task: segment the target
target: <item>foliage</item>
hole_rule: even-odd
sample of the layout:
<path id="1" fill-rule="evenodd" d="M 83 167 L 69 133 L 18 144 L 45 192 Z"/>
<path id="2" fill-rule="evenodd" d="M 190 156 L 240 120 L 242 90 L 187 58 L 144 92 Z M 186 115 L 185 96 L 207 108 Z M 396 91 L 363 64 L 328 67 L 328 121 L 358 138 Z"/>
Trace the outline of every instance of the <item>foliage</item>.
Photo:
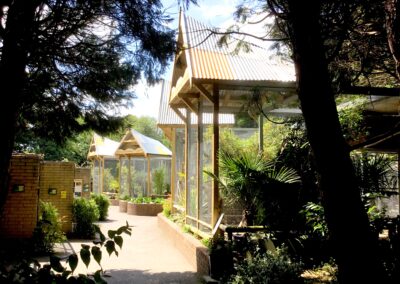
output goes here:
<path id="1" fill-rule="evenodd" d="M 95 202 L 97 206 L 99 214 L 99 216 L 98 220 L 101 221 L 105 221 L 108 215 L 108 210 L 110 205 L 110 201 L 108 197 L 102 194 L 93 194 L 92 192 L 91 197 Z"/>
<path id="2" fill-rule="evenodd" d="M 88 238 L 93 238 L 96 230 L 96 226 L 93 223 L 98 220 L 100 215 L 98 207 L 94 199 L 90 199 L 80 198 L 76 198 L 73 202 L 73 220 L 76 224 L 73 232 L 77 237 Z"/>
<path id="3" fill-rule="evenodd" d="M 322 238 L 326 237 L 328 233 L 328 230 L 327 225 L 325 220 L 324 209 L 322 205 L 311 202 L 308 202 L 308 203 L 304 205 L 302 211 L 301 209 L 300 214 L 304 215 L 306 222 L 306 224 L 312 228 L 311 232 L 319 237 Z"/>
<path id="4" fill-rule="evenodd" d="M 145 197 L 140 197 L 142 196 L 136 198 L 132 198 L 129 200 L 133 203 L 138 204 L 163 204 L 164 200 L 163 198 L 159 198 Z"/>
<path id="5" fill-rule="evenodd" d="M 171 216 L 172 212 L 172 200 L 169 198 L 162 200 L 163 210 L 163 212 L 164 216 L 169 217 Z"/>
<path id="6" fill-rule="evenodd" d="M 244 209 L 244 217 L 243 221 L 250 225 L 253 223 L 254 216 L 264 211 L 264 204 L 259 202 L 265 199 L 265 195 L 284 184 L 298 183 L 299 179 L 295 171 L 285 167 L 279 167 L 272 162 L 267 162 L 262 154 L 255 152 L 238 152 L 233 155 L 223 151 L 219 151 L 220 177 L 215 176 L 209 172 L 206 173 L 217 179 L 221 187 L 221 193 L 225 201 L 229 204 L 241 204 Z"/>
<path id="7" fill-rule="evenodd" d="M 165 179 L 166 171 L 164 167 L 160 167 L 152 171 L 153 187 L 155 189 L 155 193 L 159 195 L 160 195 L 164 194 L 165 186 Z"/>
<path id="8" fill-rule="evenodd" d="M 32 244 L 36 253 L 40 254 L 52 252 L 55 244 L 66 240 L 65 236 L 62 230 L 62 226 L 58 211 L 56 207 L 52 203 L 40 201 L 40 208 L 39 219 L 33 233 L 32 240 Z"/>
<path id="9" fill-rule="evenodd" d="M 355 98 L 344 105 L 338 113 L 339 120 L 341 125 L 344 138 L 350 143 L 356 142 L 361 139 L 365 139 L 368 133 L 366 125 L 364 120 L 363 113 L 366 103 L 368 102 L 366 98 Z"/>
<path id="10" fill-rule="evenodd" d="M 109 256 L 113 253 L 118 256 L 117 246 L 122 250 L 123 242 L 122 234 L 126 234 L 131 235 L 131 229 L 127 222 L 126 226 L 121 227 L 116 230 L 108 230 L 107 238 L 97 227 L 96 232 L 99 236 L 99 240 L 96 240 L 92 246 L 82 244 L 82 247 L 78 255 L 74 253 L 67 257 L 68 267 L 64 267 L 61 263 L 61 258 L 54 256 L 50 256 L 50 263 L 41 267 L 37 260 L 29 258 L 23 258 L 16 263 L 12 263 L 6 266 L 0 265 L 0 282 L 5 283 L 107 283 L 103 277 L 104 271 L 101 264 L 102 256 L 102 248 L 105 248 Z M 88 275 L 80 274 L 76 276 L 74 272 L 77 267 L 80 260 L 88 267 L 92 259 L 101 267 L 92 275 Z"/>
<path id="11" fill-rule="evenodd" d="M 276 284 L 280 283 L 285 284 L 296 283 L 304 283 L 304 282 L 300 275 L 302 271 L 301 264 L 291 261 L 284 249 L 279 249 L 274 253 L 268 251 L 263 255 L 259 255 L 246 259 L 243 263 L 238 263 L 235 267 L 235 271 L 228 283 L 242 284 L 251 283 L 265 283 Z"/>

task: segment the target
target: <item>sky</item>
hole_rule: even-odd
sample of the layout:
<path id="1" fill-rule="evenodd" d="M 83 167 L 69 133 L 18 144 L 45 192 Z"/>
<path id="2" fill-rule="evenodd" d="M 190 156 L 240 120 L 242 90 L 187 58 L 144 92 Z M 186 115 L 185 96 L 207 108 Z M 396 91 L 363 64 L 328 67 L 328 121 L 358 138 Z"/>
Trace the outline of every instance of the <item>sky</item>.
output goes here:
<path id="1" fill-rule="evenodd" d="M 226 27 L 233 23 L 233 14 L 238 1 L 236 0 L 198 0 L 198 6 L 190 5 L 188 10 L 184 13 L 210 26 L 221 27 Z M 121 115 L 131 114 L 139 117 L 144 116 L 150 116 L 157 119 L 158 114 L 158 110 L 161 92 L 161 83 L 154 86 L 149 86 L 143 81 L 134 88 L 137 98 L 132 101 L 133 106 L 127 109 L 121 109 L 120 111 Z M 169 15 L 175 19 L 171 24 L 171 28 L 177 29 L 178 25 L 179 9 L 178 0 L 162 0 L 164 8 Z M 171 73 L 171 63 L 167 71 L 164 75 L 163 78 L 170 81 Z"/>

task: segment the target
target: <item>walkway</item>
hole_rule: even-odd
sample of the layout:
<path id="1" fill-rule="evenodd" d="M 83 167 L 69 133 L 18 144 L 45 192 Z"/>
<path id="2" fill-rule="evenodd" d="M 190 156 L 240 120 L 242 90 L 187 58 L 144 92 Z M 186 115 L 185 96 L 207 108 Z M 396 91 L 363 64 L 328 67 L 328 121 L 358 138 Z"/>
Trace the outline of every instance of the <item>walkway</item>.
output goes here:
<path id="1" fill-rule="evenodd" d="M 132 229 L 132 235 L 123 235 L 124 242 L 117 258 L 114 254 L 111 256 L 104 250 L 101 263 L 103 268 L 110 277 L 105 279 L 109 283 L 159 284 L 197 284 L 201 282 L 197 276 L 193 267 L 189 264 L 181 253 L 173 247 L 169 240 L 164 239 L 162 233 L 157 224 L 157 217 L 134 216 L 119 212 L 118 206 L 110 206 L 108 221 L 100 223 L 100 227 L 106 236 L 109 229 L 116 229 L 128 222 Z M 100 268 L 93 259 L 88 270 L 83 263 L 79 263 L 76 273 L 91 273 Z M 71 241 L 65 244 L 63 250 L 73 250 L 79 254 L 81 244 L 90 242 Z"/>

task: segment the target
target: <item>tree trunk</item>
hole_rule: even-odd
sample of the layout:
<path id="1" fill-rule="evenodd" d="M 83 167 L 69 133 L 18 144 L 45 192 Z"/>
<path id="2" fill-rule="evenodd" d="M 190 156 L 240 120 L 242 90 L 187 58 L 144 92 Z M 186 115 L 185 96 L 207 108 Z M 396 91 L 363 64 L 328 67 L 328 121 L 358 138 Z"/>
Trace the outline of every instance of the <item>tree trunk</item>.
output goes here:
<path id="1" fill-rule="evenodd" d="M 19 112 L 25 93 L 26 87 L 26 71 L 28 52 L 31 40 L 35 6 L 34 1 L 17 0 L 9 7 L 6 24 L 5 37 L 4 35 L 0 67 L 0 82 L 2 98 L 2 102 L 0 105 L 0 132 L 1 134 L 0 145 L 0 213 L 1 213 L 7 197 L 8 181 L 8 173 L 9 165 L 13 149 Z"/>
<path id="2" fill-rule="evenodd" d="M 321 14 L 320 7 L 320 1 L 316 0 L 309 2 L 305 5 L 304 1 L 288 0 L 288 28 L 292 45 L 298 85 L 298 94 L 307 129 L 308 138 L 315 157 L 320 179 L 320 187 L 322 191 L 327 223 L 332 239 L 333 249 L 339 269 L 339 283 L 384 283 L 382 270 L 377 258 L 377 240 L 371 234 L 367 215 L 363 206 L 352 163 L 350 157 L 349 148 L 343 137 L 337 111 L 320 33 L 319 18 Z"/>

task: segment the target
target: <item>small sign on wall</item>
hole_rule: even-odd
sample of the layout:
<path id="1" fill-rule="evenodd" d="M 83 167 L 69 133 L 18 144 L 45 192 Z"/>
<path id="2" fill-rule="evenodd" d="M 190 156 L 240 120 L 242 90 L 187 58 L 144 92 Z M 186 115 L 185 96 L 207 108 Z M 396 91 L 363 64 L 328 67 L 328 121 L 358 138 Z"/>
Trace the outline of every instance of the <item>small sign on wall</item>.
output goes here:
<path id="1" fill-rule="evenodd" d="M 57 189 L 55 188 L 49 188 L 48 190 L 48 194 L 51 195 L 57 195 Z"/>
<path id="2" fill-rule="evenodd" d="M 12 192 L 24 192 L 25 190 L 24 185 L 18 184 L 14 184 L 12 188 Z"/>
<path id="3" fill-rule="evenodd" d="M 67 191 L 61 191 L 61 199 L 66 199 L 67 197 Z"/>

